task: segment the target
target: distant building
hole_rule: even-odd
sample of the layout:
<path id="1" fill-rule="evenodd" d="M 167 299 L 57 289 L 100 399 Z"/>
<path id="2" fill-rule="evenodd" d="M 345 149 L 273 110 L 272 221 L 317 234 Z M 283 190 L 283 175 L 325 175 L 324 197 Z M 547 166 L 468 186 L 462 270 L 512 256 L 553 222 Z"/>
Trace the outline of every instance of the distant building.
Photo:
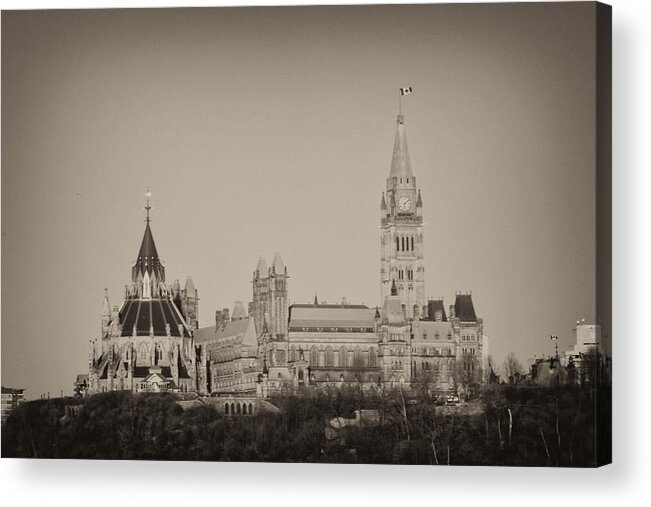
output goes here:
<path id="1" fill-rule="evenodd" d="M 390 172 L 380 204 L 381 254 L 380 271 L 382 304 L 376 308 L 348 303 L 345 299 L 339 304 L 312 303 L 288 305 L 288 271 L 280 255 L 276 253 L 270 266 L 260 257 L 252 277 L 252 302 L 248 305 L 249 321 L 242 320 L 244 304 L 237 304 L 230 319 L 228 309 L 216 312 L 216 325 L 200 329 L 194 335 L 200 357 L 198 361 L 199 391 L 212 394 L 285 392 L 297 389 L 347 385 L 369 390 L 381 386 L 403 386 L 407 389 L 427 387 L 429 391 L 468 394 L 484 380 L 485 342 L 482 319 L 476 316 L 471 293 L 458 293 L 447 314 L 442 299 L 426 301 L 424 281 L 423 220 L 423 201 L 411 168 L 403 116 L 399 114 Z"/>
<path id="2" fill-rule="evenodd" d="M 574 328 L 575 344 L 567 351 L 563 354 L 563 363 L 568 372 L 568 381 L 580 384 L 585 384 L 597 382 L 610 382 L 610 358 L 606 357 L 603 351 L 601 332 L 601 326 L 597 324 L 587 324 L 577 322 L 576 328 Z"/>
<path id="3" fill-rule="evenodd" d="M 5 422 L 13 410 L 20 404 L 24 402 L 24 393 L 25 389 L 21 389 L 7 388 L 3 386 L 1 388 L 1 423 Z"/>
<path id="4" fill-rule="evenodd" d="M 89 384 L 89 374 L 78 374 L 76 379 L 74 383 L 74 397 L 83 397 L 87 395 Z"/>
<path id="5" fill-rule="evenodd" d="M 125 288 L 124 298 L 120 307 L 111 308 L 107 292 L 104 299 L 100 337 L 90 341 L 88 388 L 89 393 L 118 390 L 157 392 L 170 390 L 175 391 L 196 391 L 195 351 L 193 344 L 192 333 L 198 323 L 198 294 L 189 276 L 182 290 L 177 279 L 172 285 L 166 285 L 165 268 L 157 252 L 150 225 L 148 199 L 146 225 L 140 249 L 131 270 L 131 282 Z"/>

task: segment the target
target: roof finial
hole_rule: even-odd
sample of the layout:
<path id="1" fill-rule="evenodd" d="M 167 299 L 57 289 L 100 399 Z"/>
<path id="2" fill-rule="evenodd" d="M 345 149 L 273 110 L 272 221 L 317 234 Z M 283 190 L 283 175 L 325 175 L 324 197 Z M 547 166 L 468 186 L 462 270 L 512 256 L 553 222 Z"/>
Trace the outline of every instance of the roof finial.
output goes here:
<path id="1" fill-rule="evenodd" d="M 145 208 L 146 212 L 146 223 L 149 224 L 150 222 L 150 211 L 152 208 L 150 204 L 151 192 L 149 188 L 148 186 L 145 194 L 147 201 L 146 199 L 146 204 Z"/>

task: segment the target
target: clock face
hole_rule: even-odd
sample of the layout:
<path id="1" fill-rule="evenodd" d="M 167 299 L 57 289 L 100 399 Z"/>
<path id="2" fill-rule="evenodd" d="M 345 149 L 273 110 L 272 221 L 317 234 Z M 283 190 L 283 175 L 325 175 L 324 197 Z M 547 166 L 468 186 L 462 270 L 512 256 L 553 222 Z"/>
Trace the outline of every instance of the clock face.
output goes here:
<path id="1" fill-rule="evenodd" d="M 399 201 L 399 207 L 400 211 L 410 211 L 411 207 L 411 203 L 408 197 L 401 197 Z"/>

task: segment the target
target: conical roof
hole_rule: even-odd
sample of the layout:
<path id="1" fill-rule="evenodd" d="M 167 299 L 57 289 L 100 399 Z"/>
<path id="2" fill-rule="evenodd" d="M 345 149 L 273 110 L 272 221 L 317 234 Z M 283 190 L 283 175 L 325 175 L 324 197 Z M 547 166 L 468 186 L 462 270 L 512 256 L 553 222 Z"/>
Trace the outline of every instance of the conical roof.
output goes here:
<path id="1" fill-rule="evenodd" d="M 281 257 L 279 253 L 275 253 L 272 266 L 276 274 L 284 274 L 285 270 L 285 266 Z"/>
<path id="2" fill-rule="evenodd" d="M 397 120 L 397 126 L 394 145 L 392 162 L 391 167 L 390 178 L 402 178 L 402 183 L 407 183 L 406 178 L 412 178 L 412 173 L 407 142 L 403 115 L 398 115 Z"/>
<path id="3" fill-rule="evenodd" d="M 232 315 L 231 320 L 234 321 L 243 319 L 247 316 L 246 311 L 244 305 L 242 301 L 235 301 Z"/>
<path id="4" fill-rule="evenodd" d="M 257 270 L 261 276 L 267 275 L 268 271 L 268 268 L 266 262 L 263 257 L 260 257 L 256 268 L 256 272 Z"/>
<path id="5" fill-rule="evenodd" d="M 149 273 L 150 277 L 155 276 L 156 280 L 163 282 L 165 281 L 165 275 L 164 268 L 159 258 L 149 223 L 147 223 L 138 255 L 135 263 L 132 269 L 132 281 L 137 283 L 139 276 L 144 276 L 145 273 Z"/>
<path id="6" fill-rule="evenodd" d="M 187 296 L 194 297 L 196 293 L 196 290 L 191 276 L 188 276 L 186 280 L 184 288 Z"/>

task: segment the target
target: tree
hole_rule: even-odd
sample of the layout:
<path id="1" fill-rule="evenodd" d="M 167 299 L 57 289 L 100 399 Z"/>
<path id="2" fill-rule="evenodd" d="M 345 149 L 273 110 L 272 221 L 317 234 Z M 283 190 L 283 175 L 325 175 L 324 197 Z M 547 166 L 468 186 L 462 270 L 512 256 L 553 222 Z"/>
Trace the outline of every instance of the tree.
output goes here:
<path id="1" fill-rule="evenodd" d="M 522 365 L 513 352 L 510 352 L 504 361 L 503 367 L 505 375 L 508 379 L 509 383 L 513 383 L 518 375 L 522 374 L 523 370 Z"/>

